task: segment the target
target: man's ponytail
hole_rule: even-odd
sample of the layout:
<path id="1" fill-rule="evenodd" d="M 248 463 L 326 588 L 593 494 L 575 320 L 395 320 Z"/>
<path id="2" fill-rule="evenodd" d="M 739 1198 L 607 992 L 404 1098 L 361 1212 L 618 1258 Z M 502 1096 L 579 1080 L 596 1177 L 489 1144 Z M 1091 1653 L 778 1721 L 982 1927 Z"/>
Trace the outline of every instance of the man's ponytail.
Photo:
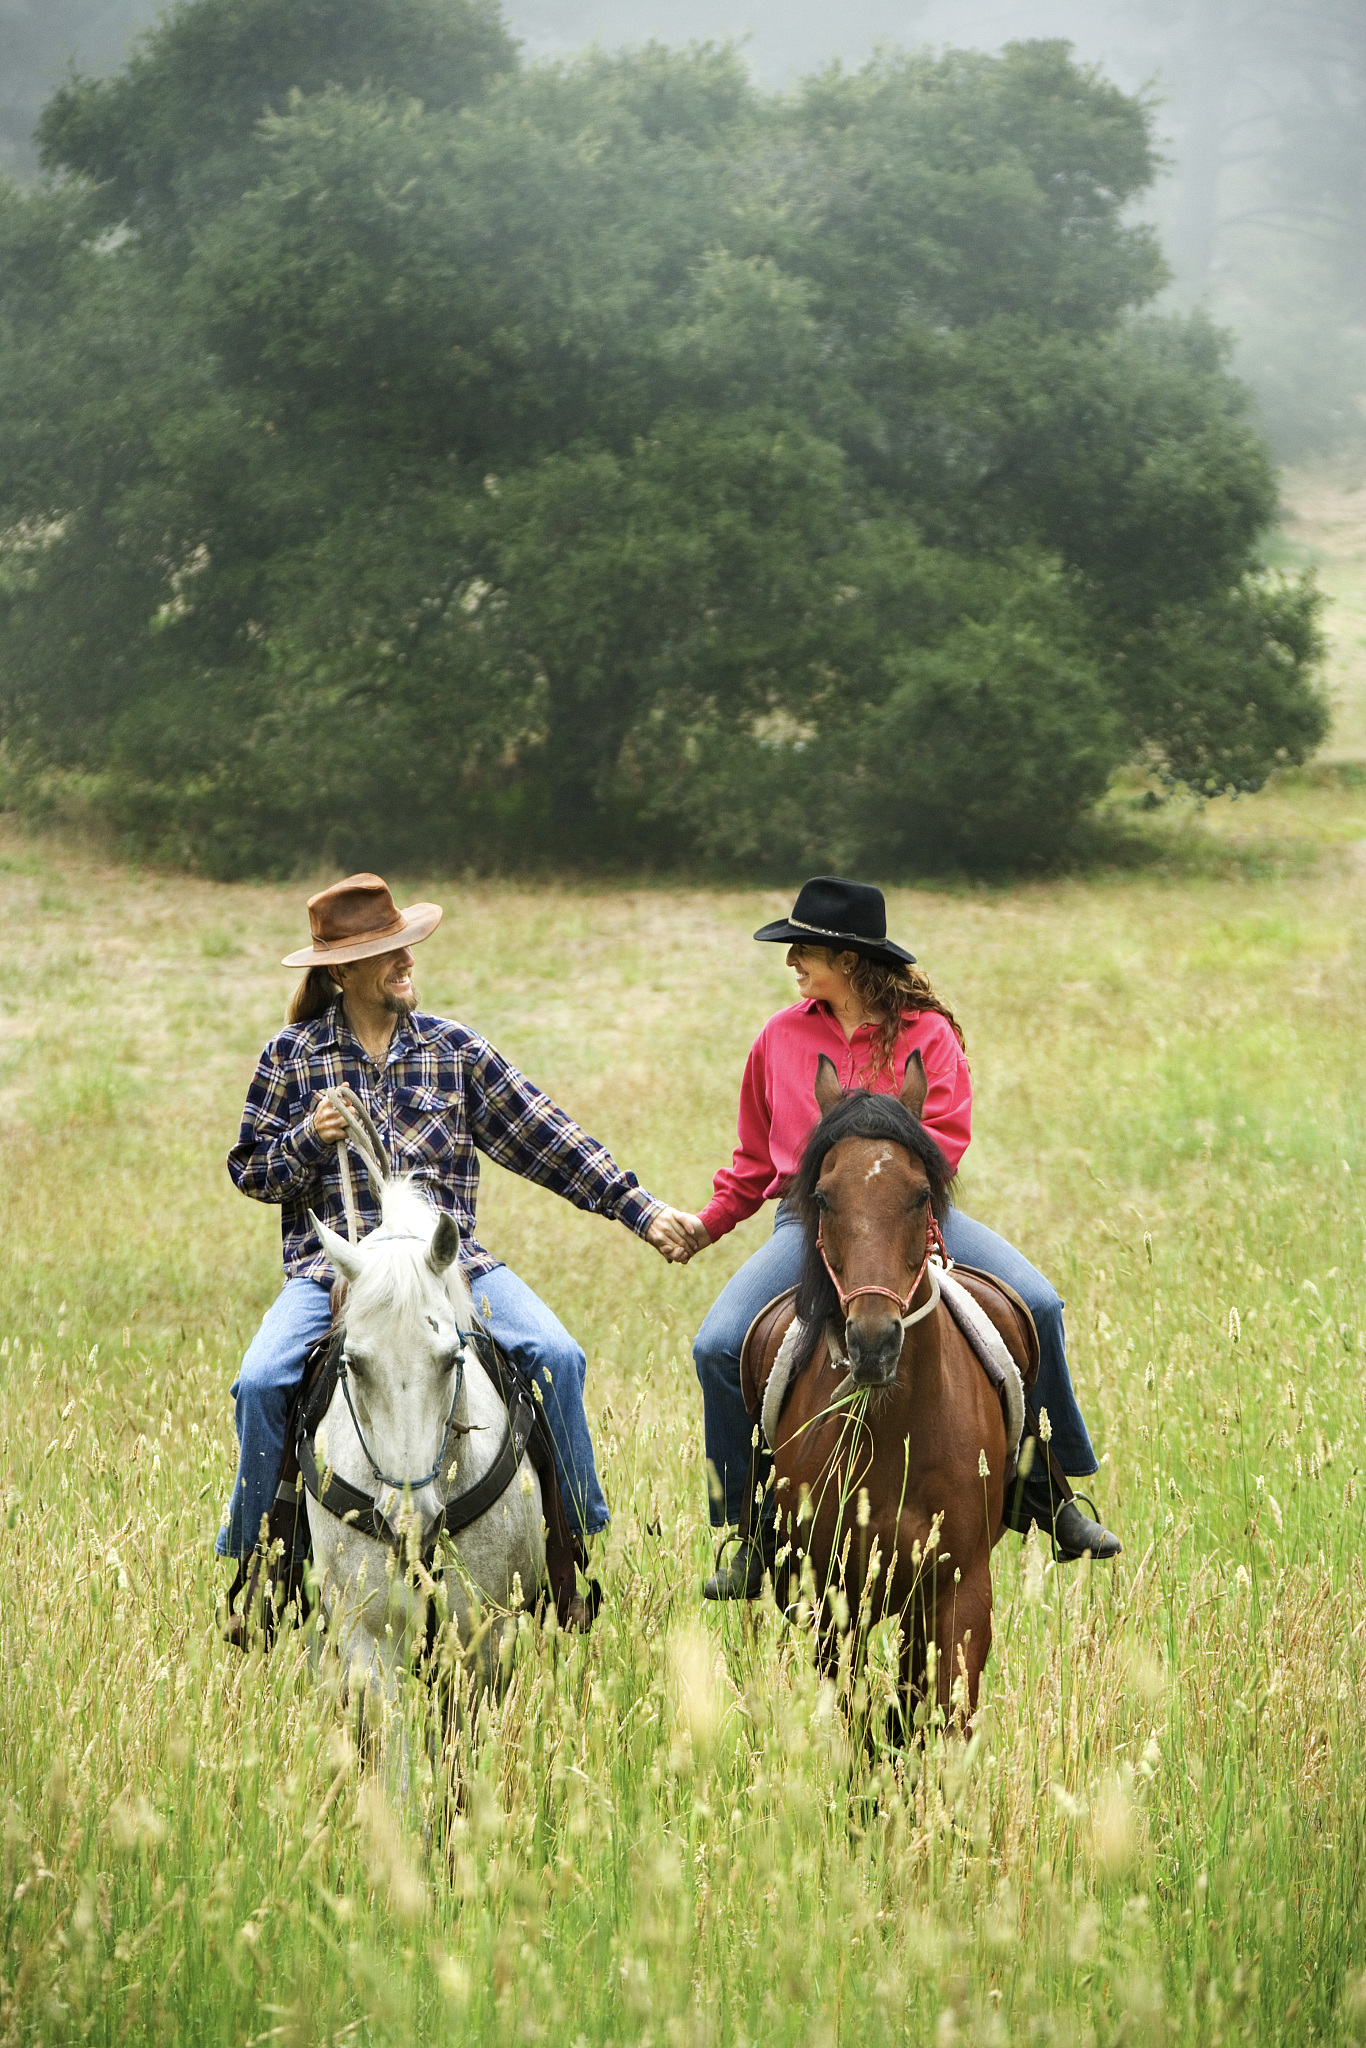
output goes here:
<path id="1" fill-rule="evenodd" d="M 326 967 L 316 965 L 309 968 L 290 1000 L 286 1014 L 286 1025 L 297 1025 L 318 1019 L 342 992 Z"/>

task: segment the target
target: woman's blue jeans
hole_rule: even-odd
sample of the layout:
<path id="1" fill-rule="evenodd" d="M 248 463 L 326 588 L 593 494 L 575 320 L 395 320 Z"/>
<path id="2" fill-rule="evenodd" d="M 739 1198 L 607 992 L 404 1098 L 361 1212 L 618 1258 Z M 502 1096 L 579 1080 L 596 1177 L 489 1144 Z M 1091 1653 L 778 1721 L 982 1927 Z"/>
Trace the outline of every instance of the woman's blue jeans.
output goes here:
<path id="1" fill-rule="evenodd" d="M 781 1202 L 771 1238 L 734 1275 L 711 1308 L 697 1336 L 693 1354 L 704 1402 L 704 1438 L 709 1470 L 710 1518 L 716 1528 L 741 1521 L 747 1485 L 764 1486 L 771 1461 L 762 1445 L 754 1452 L 753 1428 L 740 1388 L 740 1349 L 753 1320 L 774 1297 L 800 1280 L 805 1238 L 795 1210 Z M 1076 1477 L 1094 1472 L 1098 1465 L 1072 1385 L 1065 1352 L 1062 1301 L 1049 1281 L 1002 1237 L 954 1208 L 943 1231 L 950 1258 L 1000 1277 L 1023 1298 L 1034 1316 L 1040 1342 L 1040 1366 L 1032 1401 L 1036 1410 L 1047 1408 L 1052 1433 L 1051 1446 L 1065 1472 Z M 772 1513 L 772 1497 L 766 1497 L 766 1516 Z"/>
<path id="2" fill-rule="evenodd" d="M 224 1525 L 218 1530 L 216 1553 L 239 1558 L 249 1554 L 258 1542 L 261 1520 L 272 1504 L 281 1466 L 289 1401 L 301 1378 L 307 1352 L 330 1326 L 329 1289 L 309 1279 L 289 1279 L 268 1310 L 245 1355 L 232 1391 L 239 1447 L 239 1466 Z M 509 1357 L 541 1388 L 563 1500 L 572 1526 L 593 1535 L 607 1526 L 608 1510 L 598 1477 L 584 1407 L 586 1360 L 582 1349 L 544 1303 L 507 1266 L 498 1266 L 472 1283 L 476 1306 L 484 1296 L 489 1304 L 488 1326 Z M 306 1549 L 306 1529 L 301 1532 L 300 1547 Z"/>

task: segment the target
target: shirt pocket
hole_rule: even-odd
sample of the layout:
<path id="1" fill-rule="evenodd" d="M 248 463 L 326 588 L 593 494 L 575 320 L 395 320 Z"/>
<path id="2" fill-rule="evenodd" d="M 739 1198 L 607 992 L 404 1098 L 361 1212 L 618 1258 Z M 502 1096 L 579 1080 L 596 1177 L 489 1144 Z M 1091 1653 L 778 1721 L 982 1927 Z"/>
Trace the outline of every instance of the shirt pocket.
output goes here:
<path id="1" fill-rule="evenodd" d="M 407 1085 L 394 1088 L 393 1095 L 393 1138 L 406 1171 L 426 1165 L 441 1165 L 454 1159 L 466 1146 L 463 1107 L 460 1098 L 434 1088 Z"/>

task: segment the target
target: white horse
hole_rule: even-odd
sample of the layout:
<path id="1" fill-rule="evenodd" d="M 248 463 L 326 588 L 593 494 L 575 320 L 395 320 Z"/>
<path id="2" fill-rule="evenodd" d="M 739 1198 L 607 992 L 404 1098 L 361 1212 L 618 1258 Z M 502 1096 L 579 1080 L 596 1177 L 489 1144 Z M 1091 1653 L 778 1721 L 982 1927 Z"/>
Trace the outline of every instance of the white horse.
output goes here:
<path id="1" fill-rule="evenodd" d="M 444 1581 L 449 1616 L 464 1648 L 480 1633 L 475 1656 L 485 1678 L 492 1676 L 505 1630 L 514 1626 L 518 1600 L 533 1604 L 547 1572 L 541 1488 L 533 1463 L 509 1427 L 509 1410 L 471 1342 L 472 1298 L 457 1263 L 459 1229 L 406 1180 L 391 1179 L 381 1187 L 381 1226 L 354 1245 L 313 1218 L 331 1265 L 348 1282 L 337 1385 L 316 1432 L 312 1454 L 304 1452 L 308 1515 L 323 1612 L 352 1697 L 361 1687 L 393 1700 L 400 1671 L 425 1644 L 429 1605 L 423 1582 Z M 499 1460 L 508 1482 L 479 1514 L 450 1536 L 459 1564 L 453 1563 L 437 1539 L 452 1503 L 478 1501 L 480 1481 L 492 1483 Z M 425 1552 L 425 1569 L 409 1568 Z"/>

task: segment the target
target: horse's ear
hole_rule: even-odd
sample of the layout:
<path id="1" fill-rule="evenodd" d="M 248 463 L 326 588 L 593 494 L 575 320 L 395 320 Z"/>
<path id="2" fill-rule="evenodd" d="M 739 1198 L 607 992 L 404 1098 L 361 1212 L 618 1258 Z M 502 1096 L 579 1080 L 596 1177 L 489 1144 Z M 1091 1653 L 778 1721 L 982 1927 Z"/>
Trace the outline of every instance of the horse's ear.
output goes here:
<path id="1" fill-rule="evenodd" d="M 921 1053 L 916 1049 L 909 1057 L 899 1098 L 903 1105 L 916 1120 L 920 1120 L 928 1090 L 927 1077 Z"/>
<path id="2" fill-rule="evenodd" d="M 458 1254 L 460 1242 L 459 1229 L 453 1218 L 444 1211 L 439 1217 L 427 1255 L 427 1262 L 433 1273 L 440 1274 L 452 1265 Z"/>
<path id="3" fill-rule="evenodd" d="M 818 1062 L 814 1091 L 816 1102 L 822 1114 L 828 1113 L 841 1099 L 842 1094 L 835 1065 L 827 1055 L 820 1055 Z"/>
<path id="4" fill-rule="evenodd" d="M 359 1276 L 361 1269 L 361 1261 L 356 1247 L 332 1230 L 310 1211 L 310 1218 L 325 1253 L 335 1270 L 348 1282 L 354 1282 Z"/>

